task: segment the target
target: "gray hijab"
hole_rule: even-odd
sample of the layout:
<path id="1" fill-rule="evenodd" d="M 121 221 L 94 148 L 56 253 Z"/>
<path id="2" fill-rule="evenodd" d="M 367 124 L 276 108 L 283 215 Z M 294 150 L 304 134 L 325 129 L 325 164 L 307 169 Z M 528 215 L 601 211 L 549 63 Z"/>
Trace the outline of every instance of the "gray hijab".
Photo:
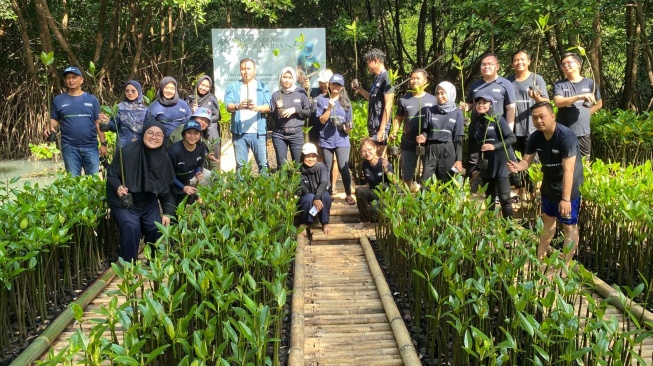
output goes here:
<path id="1" fill-rule="evenodd" d="M 438 104 L 436 107 L 440 112 L 444 114 L 449 113 L 456 109 L 457 107 L 455 102 L 456 98 L 456 91 L 455 87 L 451 82 L 443 81 L 437 85 L 436 90 L 436 94 L 438 88 L 442 88 L 446 94 L 448 99 L 446 103 L 443 105 Z"/>

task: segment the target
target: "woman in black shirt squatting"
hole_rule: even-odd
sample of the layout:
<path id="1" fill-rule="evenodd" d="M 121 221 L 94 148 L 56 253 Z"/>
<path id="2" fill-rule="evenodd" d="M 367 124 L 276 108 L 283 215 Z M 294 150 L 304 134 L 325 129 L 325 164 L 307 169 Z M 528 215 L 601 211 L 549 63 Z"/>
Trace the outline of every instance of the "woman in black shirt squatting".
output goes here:
<path id="1" fill-rule="evenodd" d="M 320 220 L 324 234 L 328 234 L 332 231 L 329 224 L 330 218 L 330 211 L 332 200 L 329 191 L 330 181 L 329 172 L 325 164 L 317 161 L 317 147 L 311 143 L 307 143 L 303 146 L 301 156 L 302 164 L 300 168 L 301 178 L 301 182 L 297 192 L 299 196 L 298 208 L 300 212 L 300 224 L 305 225 L 311 225 L 316 217 Z M 303 230 L 302 235 L 307 235 L 306 229 Z"/>
<path id="2" fill-rule="evenodd" d="M 361 142 L 361 155 L 364 159 L 362 167 L 367 183 L 367 187 L 357 187 L 355 191 L 356 199 L 361 221 L 354 227 L 358 230 L 368 226 L 378 218 L 378 208 L 372 205 L 373 201 L 380 199 L 375 191 L 378 187 L 382 188 L 388 185 L 393 174 L 393 169 L 392 165 L 388 160 L 378 156 L 376 152 L 376 143 L 372 138 L 366 137 Z"/>

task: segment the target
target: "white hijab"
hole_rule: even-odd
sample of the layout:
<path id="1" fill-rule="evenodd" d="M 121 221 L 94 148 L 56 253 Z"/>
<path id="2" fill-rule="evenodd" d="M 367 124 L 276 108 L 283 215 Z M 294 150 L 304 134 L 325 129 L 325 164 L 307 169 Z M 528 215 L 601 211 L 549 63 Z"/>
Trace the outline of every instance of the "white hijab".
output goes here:
<path id="1" fill-rule="evenodd" d="M 436 105 L 439 111 L 444 114 L 451 112 L 457 108 L 455 103 L 456 97 L 456 91 L 455 87 L 452 83 L 445 81 L 439 83 L 436 89 L 437 94 L 437 88 L 442 88 L 446 94 L 448 99 L 444 105 Z"/>
<path id="2" fill-rule="evenodd" d="M 279 76 L 279 81 L 280 91 L 284 93 L 290 93 L 294 91 L 295 91 L 296 87 L 297 78 L 296 71 L 291 67 L 285 67 L 281 72 Z M 282 81 L 283 75 L 288 72 L 290 72 L 293 80 L 292 85 L 290 88 L 284 88 L 282 84 Z"/>

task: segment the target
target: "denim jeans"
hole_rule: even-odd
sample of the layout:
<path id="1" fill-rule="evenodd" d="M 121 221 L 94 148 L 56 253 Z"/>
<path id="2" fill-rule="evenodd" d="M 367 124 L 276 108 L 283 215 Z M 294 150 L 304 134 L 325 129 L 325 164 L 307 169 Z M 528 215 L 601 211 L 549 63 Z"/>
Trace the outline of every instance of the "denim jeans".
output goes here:
<path id="1" fill-rule="evenodd" d="M 280 170 L 287 160 L 287 153 L 289 148 L 290 150 L 293 161 L 301 164 L 301 152 L 304 141 L 304 134 L 298 126 L 299 131 L 298 133 L 290 134 L 285 134 L 279 131 L 275 131 L 272 135 L 272 140 L 276 155 L 277 165 L 277 169 Z"/>
<path id="2" fill-rule="evenodd" d="M 236 169 L 239 170 L 247 163 L 249 149 L 251 149 L 253 153 L 260 173 L 268 168 L 267 160 L 266 141 L 267 135 L 259 135 L 256 133 L 246 133 L 244 134 L 233 134 L 232 137 L 234 148 L 236 164 Z"/>
<path id="3" fill-rule="evenodd" d="M 73 176 L 80 176 L 83 167 L 85 175 L 97 174 L 99 170 L 99 149 L 96 147 L 77 147 L 67 144 L 63 144 L 61 151 L 66 171 L 70 173 Z"/>

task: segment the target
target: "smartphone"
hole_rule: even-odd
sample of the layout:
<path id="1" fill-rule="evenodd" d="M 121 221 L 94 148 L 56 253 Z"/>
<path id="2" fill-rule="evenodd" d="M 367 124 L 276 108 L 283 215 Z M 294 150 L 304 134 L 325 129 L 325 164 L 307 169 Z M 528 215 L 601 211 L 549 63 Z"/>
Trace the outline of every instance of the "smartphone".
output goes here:
<path id="1" fill-rule="evenodd" d="M 311 216 L 315 216 L 318 212 L 318 210 L 314 204 L 309 211 L 309 213 Z"/>

